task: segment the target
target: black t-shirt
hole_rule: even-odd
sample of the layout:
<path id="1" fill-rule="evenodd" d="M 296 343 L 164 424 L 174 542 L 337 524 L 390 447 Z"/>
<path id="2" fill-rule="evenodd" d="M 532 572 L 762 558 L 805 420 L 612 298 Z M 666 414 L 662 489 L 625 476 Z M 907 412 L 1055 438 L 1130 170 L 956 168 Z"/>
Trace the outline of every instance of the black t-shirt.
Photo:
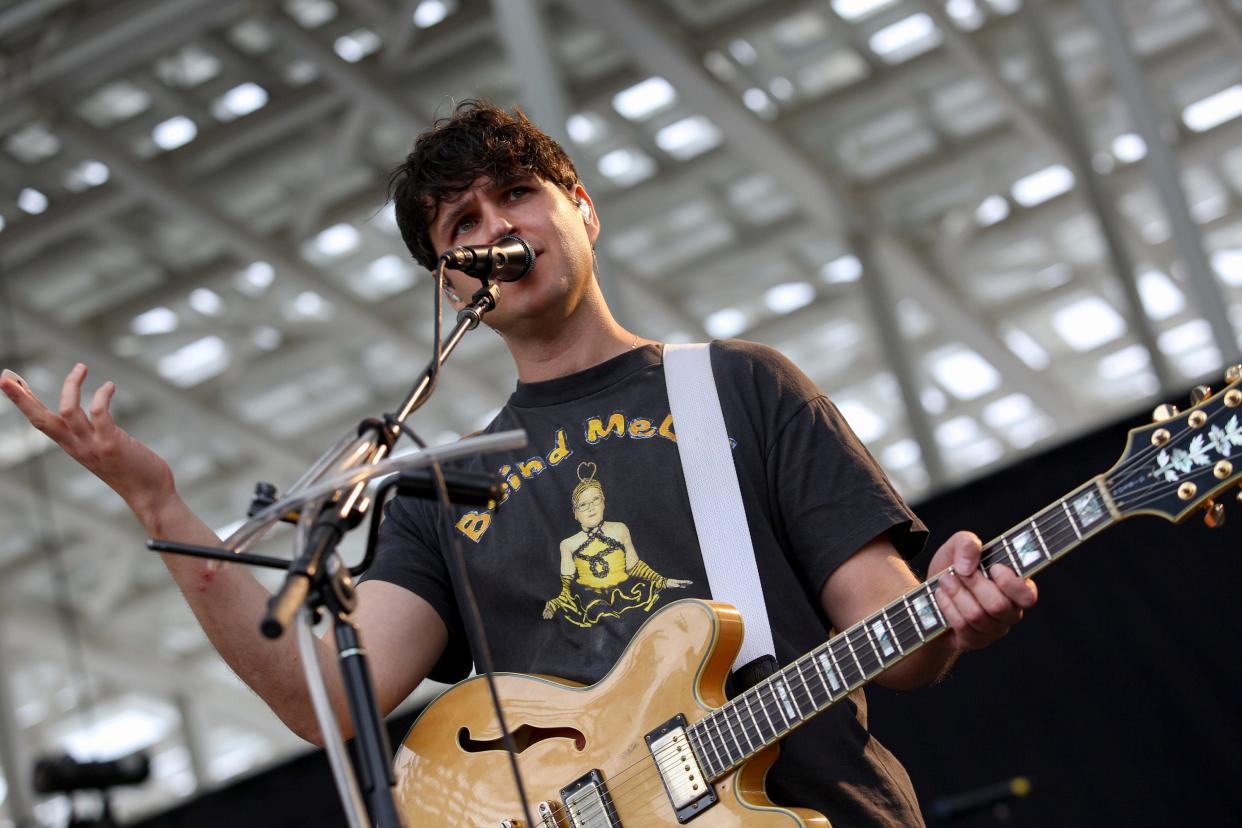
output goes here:
<path id="1" fill-rule="evenodd" d="M 450 524 L 462 544 L 497 670 L 552 675 L 586 683 L 600 680 L 650 613 L 682 597 L 710 597 L 671 421 L 660 346 L 646 346 L 571 376 L 535 383 L 521 383 L 486 431 L 527 430 L 527 448 L 463 462 L 462 467 L 500 473 L 507 485 L 503 501 L 492 511 L 457 508 L 449 521 L 429 502 L 398 497 L 388 508 L 376 561 L 366 577 L 400 585 L 423 597 L 439 612 L 450 632 L 450 644 L 432 676 L 445 682 L 463 679 L 471 666 L 448 565 Z M 927 534 L 829 400 L 792 364 L 772 348 L 738 340 L 712 344 L 711 357 L 753 543 L 778 660 L 783 666 L 827 639 L 830 625 L 819 604 L 820 587 L 836 567 L 871 539 L 885 532 L 906 558 L 919 552 Z M 767 781 L 768 794 L 777 804 L 815 808 L 841 826 L 908 826 L 922 824 L 908 777 L 899 762 L 868 733 L 865 696 L 860 690 L 788 736 Z"/>

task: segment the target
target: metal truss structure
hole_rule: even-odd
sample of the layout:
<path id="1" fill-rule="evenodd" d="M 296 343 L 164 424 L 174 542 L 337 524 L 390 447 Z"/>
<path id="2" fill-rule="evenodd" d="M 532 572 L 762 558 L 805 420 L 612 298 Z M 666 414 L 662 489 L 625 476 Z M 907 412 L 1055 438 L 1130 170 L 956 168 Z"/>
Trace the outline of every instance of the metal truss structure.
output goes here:
<path id="1" fill-rule="evenodd" d="M 915 500 L 1177 392 L 1238 359 L 1242 304 L 1242 8 L 1225 0 L 169 0 L 17 0 L 0 8 L 0 263 L 4 366 L 19 370 L 44 399 L 56 400 L 61 378 L 77 359 L 91 366 L 90 387 L 114 379 L 118 422 L 170 459 L 183 497 L 222 530 L 242 515 L 255 480 L 287 482 L 351 423 L 392 406 L 430 355 L 431 280 L 406 254 L 384 199 L 385 175 L 422 129 L 464 97 L 519 104 L 571 150 L 604 223 L 598 256 L 605 291 L 624 325 L 671 342 L 735 335 L 768 343 L 790 356 L 831 396 L 906 495 Z M 122 502 L 60 455 L 6 404 L 0 407 L 0 752 L 8 783 L 0 815 L 54 817 L 59 803 L 35 801 L 11 771 L 46 751 L 144 742 L 156 753 L 155 782 L 118 798 L 122 814 L 146 813 L 298 749 L 297 742 L 218 661 Z M 511 364 L 500 339 L 482 332 L 465 340 L 437 396 L 412 424 L 431 442 L 449 441 L 486 423 L 514 386 Z M 49 510 L 35 503 L 40 474 L 56 494 Z M 80 648 L 65 648 L 65 625 L 78 628 Z"/>

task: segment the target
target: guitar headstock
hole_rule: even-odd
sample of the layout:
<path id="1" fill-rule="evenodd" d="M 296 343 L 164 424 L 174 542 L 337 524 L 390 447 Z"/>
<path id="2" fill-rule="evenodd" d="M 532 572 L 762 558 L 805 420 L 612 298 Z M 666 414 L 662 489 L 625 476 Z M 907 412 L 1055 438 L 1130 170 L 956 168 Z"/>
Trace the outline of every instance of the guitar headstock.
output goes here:
<path id="1" fill-rule="evenodd" d="M 1161 405 L 1154 411 L 1154 423 L 1130 431 L 1125 451 L 1117 463 L 1105 475 L 1105 480 L 1120 517 L 1136 514 L 1155 514 L 1180 523 L 1198 509 L 1204 509 L 1204 519 L 1209 526 L 1216 527 L 1224 523 L 1224 507 L 1220 500 L 1242 480 L 1242 366 L 1232 366 L 1226 373 L 1226 387 L 1214 394 L 1205 386 L 1197 386 L 1192 393 L 1192 407 L 1183 412 L 1171 405 Z"/>

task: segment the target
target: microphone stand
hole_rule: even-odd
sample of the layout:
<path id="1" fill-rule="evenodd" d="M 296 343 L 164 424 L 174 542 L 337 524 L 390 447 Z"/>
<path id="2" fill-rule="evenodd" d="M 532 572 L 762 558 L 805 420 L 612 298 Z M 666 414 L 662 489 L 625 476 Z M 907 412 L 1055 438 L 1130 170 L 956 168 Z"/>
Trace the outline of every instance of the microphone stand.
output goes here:
<path id="1" fill-rule="evenodd" d="M 393 799 L 394 778 L 390 760 L 391 752 L 375 698 L 369 667 L 351 616 L 357 602 L 352 577 L 370 564 L 377 532 L 371 531 L 365 562 L 352 570 L 343 565 L 335 550 L 346 532 L 358 526 L 372 504 L 364 495 L 369 479 L 397 466 L 426 466 L 446 456 L 470 453 L 461 443 L 450 451 L 427 449 L 401 461 L 391 460 L 376 468 L 390 453 L 407 418 L 426 401 L 440 368 L 468 330 L 472 330 L 498 303 L 499 286 L 483 278 L 483 285 L 457 314 L 456 324 L 442 343 L 438 361 L 434 357 L 395 415 L 361 422 L 357 437 L 334 446 L 298 480 L 288 497 L 278 501 L 270 484 L 259 484 L 251 519 L 227 539 L 222 549 L 151 539 L 146 546 L 156 551 L 284 569 L 289 572 L 279 590 L 270 599 L 259 629 L 267 638 L 279 638 L 303 609 L 307 625 L 325 609 L 332 618 L 343 686 L 354 728 L 361 785 L 369 804 L 370 822 L 383 828 L 400 828 L 403 824 Z M 245 553 L 275 522 L 297 520 L 300 552 L 292 561 Z M 356 792 L 347 768 L 335 767 L 345 752 L 328 750 L 337 782 L 351 825 L 360 826 Z M 526 443 L 522 432 L 508 432 L 463 442 L 495 449 L 517 447 Z M 339 734 L 329 706 L 326 711 L 315 705 L 325 739 Z M 316 653 L 311 635 L 304 635 L 303 661 L 309 680 Z M 372 468 L 314 485 L 335 466 L 345 472 L 364 465 Z M 317 674 L 323 699 L 327 699 L 321 669 Z"/>

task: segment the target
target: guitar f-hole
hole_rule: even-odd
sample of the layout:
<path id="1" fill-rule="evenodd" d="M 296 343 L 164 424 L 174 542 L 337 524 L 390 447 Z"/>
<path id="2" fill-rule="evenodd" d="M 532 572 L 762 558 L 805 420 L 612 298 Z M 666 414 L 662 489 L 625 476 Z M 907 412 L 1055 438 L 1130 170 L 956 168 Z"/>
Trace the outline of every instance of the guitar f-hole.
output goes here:
<path id="1" fill-rule="evenodd" d="M 536 744 L 547 740 L 556 739 L 571 740 L 575 750 L 580 752 L 585 749 L 586 742 L 585 735 L 579 730 L 568 727 L 545 728 L 522 725 L 511 733 L 515 751 L 520 754 Z M 473 739 L 468 728 L 463 726 L 458 730 L 458 743 L 465 752 L 480 753 L 490 751 L 502 751 L 506 750 L 503 738 L 480 740 Z"/>

